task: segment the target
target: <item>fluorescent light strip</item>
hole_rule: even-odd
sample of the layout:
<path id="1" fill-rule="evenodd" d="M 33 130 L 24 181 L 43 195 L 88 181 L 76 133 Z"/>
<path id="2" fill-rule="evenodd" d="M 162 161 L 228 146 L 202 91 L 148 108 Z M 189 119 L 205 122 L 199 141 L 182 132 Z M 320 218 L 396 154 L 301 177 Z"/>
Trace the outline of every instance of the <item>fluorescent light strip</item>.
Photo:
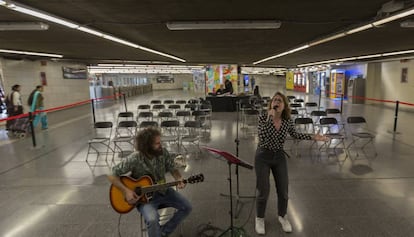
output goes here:
<path id="1" fill-rule="evenodd" d="M 400 51 L 387 53 L 383 53 L 382 56 L 390 56 L 394 55 L 405 54 L 414 53 L 414 50 L 407 50 L 403 51 Z"/>
<path id="2" fill-rule="evenodd" d="M 57 58 L 61 58 L 64 56 L 62 55 L 55 54 L 43 53 L 36 52 L 22 51 L 12 50 L 0 49 L 0 53 L 4 53 L 19 54 L 30 55 L 39 56 L 52 57 Z"/>
<path id="3" fill-rule="evenodd" d="M 399 51 L 386 53 L 378 54 L 367 55 L 354 57 L 344 58 L 340 59 L 336 59 L 324 61 L 317 62 L 311 63 L 302 64 L 296 65 L 299 67 L 304 67 L 309 66 L 326 64 L 333 63 L 348 61 L 354 60 L 357 59 L 363 59 L 379 57 L 393 56 L 394 55 L 407 54 L 414 53 L 414 50 L 406 50 L 404 51 Z"/>
<path id="4" fill-rule="evenodd" d="M 374 26 L 378 26 L 395 20 L 408 16 L 414 14 L 414 8 L 411 8 L 395 15 L 393 15 L 389 17 L 376 21 L 372 23 Z"/>
<path id="5" fill-rule="evenodd" d="M 374 54 L 372 55 L 358 56 L 357 59 L 366 59 L 370 58 L 381 57 L 382 54 Z"/>
<path id="6" fill-rule="evenodd" d="M 328 37 L 314 42 L 312 42 L 308 45 L 312 46 L 324 43 L 332 40 L 346 36 L 346 34 L 345 33 L 341 33 L 339 34 L 338 34 L 331 36 Z"/>
<path id="7" fill-rule="evenodd" d="M 280 28 L 281 24 L 279 21 L 268 21 L 262 20 L 264 21 L 185 21 L 167 22 L 166 25 L 169 30 L 211 30 L 232 29 L 276 29 Z"/>
<path id="8" fill-rule="evenodd" d="M 5 5 L 8 7 L 13 10 L 26 14 L 43 19 L 49 21 L 71 28 L 76 28 L 80 26 L 78 25 L 65 20 L 55 17 L 45 13 L 43 13 L 37 10 L 34 10 L 23 7 L 13 4 L 9 5 Z"/>
<path id="9" fill-rule="evenodd" d="M 366 30 L 372 28 L 372 27 L 381 25 L 404 17 L 409 16 L 414 14 L 414 8 L 410 8 L 399 13 L 374 22 L 369 24 L 357 27 L 346 32 L 343 32 L 314 42 L 308 43 L 308 47 L 317 45 L 337 39 L 348 35 Z M 287 51 L 286 52 L 276 55 L 257 61 L 253 63 L 255 65 L 276 58 L 284 56 L 294 52 Z M 295 52 L 305 49 L 303 47 L 302 49 L 294 51 Z M 301 48 L 300 46 L 298 49 Z"/>
<path id="10" fill-rule="evenodd" d="M 287 51 L 280 54 L 276 55 L 260 60 L 253 63 L 255 65 L 263 62 L 268 61 L 272 59 L 278 58 L 295 52 L 311 47 L 308 45 L 303 45 L 303 46 Z"/>
<path id="11" fill-rule="evenodd" d="M 100 37 L 125 45 L 143 50 L 151 53 L 170 58 L 177 60 L 177 61 L 186 62 L 186 60 L 180 58 L 169 54 L 163 53 L 159 51 L 144 47 L 128 41 L 115 37 L 105 33 L 94 30 L 90 28 L 81 26 L 74 22 L 69 21 L 65 19 L 53 16 L 45 12 L 40 11 L 24 5 L 15 3 L 11 1 L 5 2 L 4 0 L 0 0 L 0 5 L 19 12 L 36 17 L 61 25 L 84 32 L 90 34 Z"/>
<path id="12" fill-rule="evenodd" d="M 364 25 L 350 30 L 345 33 L 349 35 L 350 34 L 351 34 L 366 30 L 371 28 L 375 26 L 372 24 L 366 24 L 368 25 Z"/>

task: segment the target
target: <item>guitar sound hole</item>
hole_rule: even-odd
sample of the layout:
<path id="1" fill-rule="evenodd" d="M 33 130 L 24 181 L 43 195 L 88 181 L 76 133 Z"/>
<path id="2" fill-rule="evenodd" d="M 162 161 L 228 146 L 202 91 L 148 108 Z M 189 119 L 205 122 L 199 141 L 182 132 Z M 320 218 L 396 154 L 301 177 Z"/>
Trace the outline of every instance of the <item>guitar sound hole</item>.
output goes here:
<path id="1" fill-rule="evenodd" d="M 139 196 L 143 195 L 142 194 L 142 189 L 140 187 L 136 187 L 135 189 L 135 193 Z"/>

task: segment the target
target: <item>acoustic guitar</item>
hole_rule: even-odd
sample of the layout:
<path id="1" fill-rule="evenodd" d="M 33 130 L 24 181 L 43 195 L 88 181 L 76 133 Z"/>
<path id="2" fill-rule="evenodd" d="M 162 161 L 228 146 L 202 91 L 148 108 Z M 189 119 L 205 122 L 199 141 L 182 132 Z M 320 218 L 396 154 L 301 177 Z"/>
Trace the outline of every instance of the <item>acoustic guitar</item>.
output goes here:
<path id="1" fill-rule="evenodd" d="M 130 189 L 135 191 L 135 192 L 139 197 L 137 204 L 144 203 L 148 202 L 152 197 L 152 193 L 156 191 L 163 190 L 169 187 L 178 185 L 182 181 L 175 181 L 167 183 L 161 184 L 154 184 L 152 179 L 148 176 L 143 176 L 137 180 L 123 175 L 120 179 L 123 184 Z M 136 205 L 131 205 L 126 201 L 122 192 L 116 186 L 112 184 L 109 192 L 111 205 L 115 211 L 121 214 L 127 213 L 133 209 Z M 192 184 L 204 181 L 204 174 L 196 174 L 198 175 L 193 175 L 183 181 L 184 183 L 188 183 Z"/>

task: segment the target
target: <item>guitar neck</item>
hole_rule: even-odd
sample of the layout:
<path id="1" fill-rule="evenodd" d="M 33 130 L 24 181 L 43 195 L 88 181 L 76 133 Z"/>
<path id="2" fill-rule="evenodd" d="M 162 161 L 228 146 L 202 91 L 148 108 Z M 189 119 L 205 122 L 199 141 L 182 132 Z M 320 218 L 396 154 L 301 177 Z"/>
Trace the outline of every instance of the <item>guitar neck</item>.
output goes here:
<path id="1" fill-rule="evenodd" d="M 146 193 L 153 192 L 165 189 L 172 186 L 175 186 L 181 182 L 182 181 L 175 181 L 171 182 L 162 184 L 156 184 L 151 186 L 143 187 L 141 189 L 141 193 Z M 188 181 L 184 180 L 182 182 L 186 183 Z"/>

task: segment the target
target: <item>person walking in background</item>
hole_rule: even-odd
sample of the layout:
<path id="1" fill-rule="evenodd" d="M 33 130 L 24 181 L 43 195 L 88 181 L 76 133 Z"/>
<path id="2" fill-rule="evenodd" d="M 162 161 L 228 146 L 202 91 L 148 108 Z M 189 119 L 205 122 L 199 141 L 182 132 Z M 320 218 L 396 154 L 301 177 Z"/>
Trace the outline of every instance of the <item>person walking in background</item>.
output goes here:
<path id="1" fill-rule="evenodd" d="M 44 110 L 44 98 L 42 94 L 44 88 L 40 85 L 38 85 L 34 91 L 33 90 L 29 98 L 30 112 L 34 112 Z M 40 122 L 41 122 L 41 126 L 43 130 L 48 129 L 48 121 L 47 116 L 45 112 L 41 112 L 36 114 L 33 120 L 33 125 L 34 129 L 38 124 Z"/>
<path id="2" fill-rule="evenodd" d="M 295 129 L 293 121 L 290 117 L 290 110 L 288 100 L 282 93 L 277 92 L 269 103 L 267 111 L 259 116 L 258 129 L 259 142 L 256 150 L 255 161 L 256 184 L 257 190 L 255 229 L 258 235 L 265 235 L 265 224 L 264 217 L 270 189 L 269 175 L 271 170 L 275 182 L 277 194 L 278 219 L 284 232 L 292 232 L 292 227 L 287 217 L 288 193 L 288 173 L 286 156 L 288 156 L 283 148 L 288 132 L 294 139 L 300 139 L 322 141 L 326 141 L 329 139 L 325 136 L 319 135 L 297 133 Z"/>
<path id="3" fill-rule="evenodd" d="M 255 78 L 253 77 L 252 76 L 250 80 L 251 86 L 251 90 L 254 90 L 255 86 Z"/>
<path id="4" fill-rule="evenodd" d="M 23 106 L 20 92 L 21 88 L 21 86 L 17 84 L 11 88 L 12 92 L 7 96 L 6 101 L 6 102 L 8 117 L 19 115 L 23 113 Z M 10 128 L 13 124 L 16 121 L 12 120 L 7 120 L 6 125 L 6 130 L 10 130 Z"/>
<path id="5" fill-rule="evenodd" d="M 158 129 L 150 127 L 139 132 L 135 139 L 135 151 L 112 168 L 112 174 L 108 175 L 108 180 L 122 192 L 126 201 L 131 205 L 136 205 L 137 210 L 141 213 L 144 218 L 146 224 L 149 237 L 162 237 L 170 235 L 183 220 L 190 214 L 192 207 L 188 200 L 178 192 L 171 188 L 154 192 L 151 199 L 146 203 L 139 203 L 140 198 L 135 191 L 130 189 L 122 183 L 119 176 L 129 173 L 132 178 L 137 179 L 144 176 L 148 176 L 152 178 L 155 184 L 161 184 L 166 182 L 165 174 L 169 172 L 176 181 L 183 181 L 182 177 L 179 171 L 175 168 L 173 159 L 167 150 L 162 147 L 161 142 L 161 134 Z M 165 207 L 172 207 L 177 210 L 171 219 L 160 227 L 158 209 L 160 206 Z M 177 187 L 181 189 L 185 187 L 185 182 L 179 182 Z"/>

